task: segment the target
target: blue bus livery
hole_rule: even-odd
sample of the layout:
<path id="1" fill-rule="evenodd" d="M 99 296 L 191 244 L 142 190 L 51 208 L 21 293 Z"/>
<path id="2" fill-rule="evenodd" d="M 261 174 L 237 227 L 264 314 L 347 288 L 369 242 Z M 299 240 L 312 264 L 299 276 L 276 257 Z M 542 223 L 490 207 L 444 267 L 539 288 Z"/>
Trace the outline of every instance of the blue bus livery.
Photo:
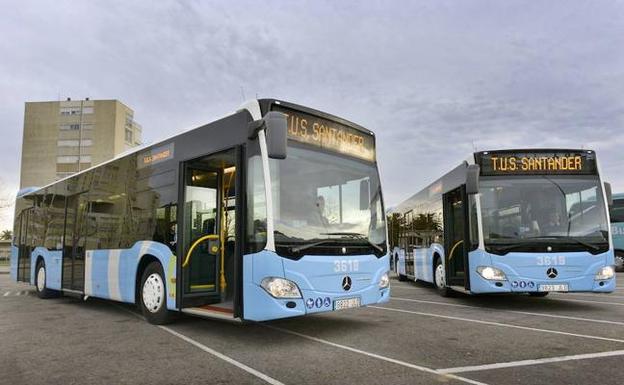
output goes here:
<path id="1" fill-rule="evenodd" d="M 611 230 L 613 241 L 615 256 L 615 266 L 617 271 L 624 271 L 624 193 L 613 194 L 613 204 L 610 209 Z"/>
<path id="2" fill-rule="evenodd" d="M 607 203 L 611 189 L 601 181 L 595 152 L 586 150 L 512 150 L 477 152 L 466 161 L 390 211 L 388 216 L 393 266 L 401 280 L 410 279 L 433 283 L 442 295 L 448 295 L 454 290 L 469 293 L 528 293 L 533 296 L 544 296 L 551 292 L 611 292 L 615 289 L 614 252 L 608 225 Z"/>
<path id="3" fill-rule="evenodd" d="M 41 298 L 68 295 L 95 297 L 137 304 L 149 322 L 159 324 L 169 322 L 175 312 L 228 319 L 260 321 L 349 308 L 385 302 L 389 299 L 387 231 L 375 153 L 375 137 L 369 130 L 331 115 L 283 101 L 266 99 L 247 102 L 238 111 L 219 120 L 124 155 L 41 188 L 22 190 L 17 199 L 11 265 L 12 279 L 33 284 Z"/>

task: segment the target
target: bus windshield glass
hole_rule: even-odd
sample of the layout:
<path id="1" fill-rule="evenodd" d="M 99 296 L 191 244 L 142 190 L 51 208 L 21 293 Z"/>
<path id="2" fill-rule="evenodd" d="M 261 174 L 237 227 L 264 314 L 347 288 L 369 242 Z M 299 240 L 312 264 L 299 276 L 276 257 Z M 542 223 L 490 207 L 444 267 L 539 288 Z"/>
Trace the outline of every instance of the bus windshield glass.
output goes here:
<path id="1" fill-rule="evenodd" d="M 546 244 L 554 251 L 588 251 L 595 254 L 608 250 L 608 227 L 605 207 L 599 178 L 595 176 L 568 176 L 542 175 L 541 176 L 485 177 L 481 179 L 480 188 L 485 248 L 494 253 L 505 254 L 510 251 L 535 251 Z"/>
<path id="2" fill-rule="evenodd" d="M 290 146 L 286 160 L 270 160 L 273 194 L 275 242 L 280 254 L 385 254 L 386 243 L 385 217 L 383 210 L 378 172 L 375 164 L 328 152 L 294 146 Z"/>

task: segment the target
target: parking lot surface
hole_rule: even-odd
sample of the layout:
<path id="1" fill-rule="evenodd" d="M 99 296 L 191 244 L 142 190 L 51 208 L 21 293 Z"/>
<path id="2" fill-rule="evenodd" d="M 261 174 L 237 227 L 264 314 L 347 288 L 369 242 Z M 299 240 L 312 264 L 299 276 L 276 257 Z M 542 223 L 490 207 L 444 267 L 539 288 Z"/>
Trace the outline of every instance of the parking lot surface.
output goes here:
<path id="1" fill-rule="evenodd" d="M 0 274 L 0 384 L 174 384 L 437 384 L 624 384 L 624 274 L 620 274 L 617 292 L 610 294 L 552 294 L 545 298 L 522 296 L 458 296 L 443 299 L 429 286 L 420 283 L 392 281 L 392 301 L 383 305 L 265 323 L 239 324 L 182 316 L 173 324 L 162 327 L 146 324 L 133 306 L 95 299 L 84 301 L 74 298 L 38 299 L 32 286 L 11 282 L 8 274 Z"/>

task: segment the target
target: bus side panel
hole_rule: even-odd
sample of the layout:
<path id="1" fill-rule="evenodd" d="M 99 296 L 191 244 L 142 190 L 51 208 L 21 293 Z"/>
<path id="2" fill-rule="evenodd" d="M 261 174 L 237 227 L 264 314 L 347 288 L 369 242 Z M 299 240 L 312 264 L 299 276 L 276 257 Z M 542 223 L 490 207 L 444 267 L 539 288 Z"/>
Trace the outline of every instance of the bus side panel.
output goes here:
<path id="1" fill-rule="evenodd" d="M 17 281 L 17 276 L 18 258 L 19 248 L 14 245 L 11 246 L 10 265 L 10 276 L 13 281 Z"/>
<path id="2" fill-rule="evenodd" d="M 49 250 L 43 247 L 36 247 L 31 254 L 30 284 L 34 285 L 36 284 L 35 279 L 37 265 L 37 261 L 39 257 L 43 258 L 45 266 L 46 276 L 46 287 L 50 289 L 57 290 L 61 290 L 62 258 L 62 250 Z"/>
<path id="3" fill-rule="evenodd" d="M 406 275 L 405 256 L 405 252 L 402 248 L 396 247 L 394 248 L 393 254 L 397 260 L 396 273 L 400 275 Z"/>
<path id="4" fill-rule="evenodd" d="M 85 264 L 85 295 L 129 303 L 135 303 L 135 288 L 140 284 L 136 277 L 138 266 L 142 258 L 148 254 L 158 259 L 163 268 L 165 276 L 167 293 L 167 309 L 172 310 L 177 310 L 175 299 L 176 287 L 176 271 L 175 267 L 176 259 L 168 247 L 161 243 L 150 241 L 138 241 L 129 249 L 92 250 L 86 251 Z"/>

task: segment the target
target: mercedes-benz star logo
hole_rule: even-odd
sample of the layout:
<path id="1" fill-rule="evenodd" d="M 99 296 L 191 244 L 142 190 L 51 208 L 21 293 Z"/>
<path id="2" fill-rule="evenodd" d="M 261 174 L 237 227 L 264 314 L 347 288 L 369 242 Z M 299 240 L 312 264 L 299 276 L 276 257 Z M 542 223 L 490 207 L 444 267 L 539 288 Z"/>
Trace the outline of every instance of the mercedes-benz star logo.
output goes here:
<path id="1" fill-rule="evenodd" d="M 557 277 L 558 273 L 558 272 L 555 268 L 551 267 L 546 271 L 546 275 L 550 278 L 553 279 Z"/>
<path id="2" fill-rule="evenodd" d="M 342 281 L 342 287 L 345 291 L 349 291 L 352 285 L 352 281 L 350 277 L 349 276 L 345 276 Z"/>

